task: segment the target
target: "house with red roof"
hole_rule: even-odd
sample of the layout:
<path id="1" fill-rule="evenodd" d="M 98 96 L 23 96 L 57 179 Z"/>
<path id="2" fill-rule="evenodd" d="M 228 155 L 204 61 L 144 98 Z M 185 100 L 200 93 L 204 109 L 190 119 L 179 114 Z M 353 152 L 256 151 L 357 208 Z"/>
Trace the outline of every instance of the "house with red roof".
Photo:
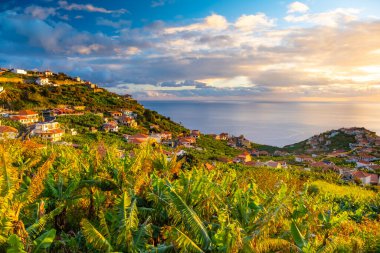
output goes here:
<path id="1" fill-rule="evenodd" d="M 22 110 L 16 115 L 12 115 L 11 114 L 10 119 L 21 123 L 25 125 L 30 125 L 38 122 L 39 120 L 39 118 L 38 113 L 31 110 Z"/>
<path id="2" fill-rule="evenodd" d="M 151 138 L 148 135 L 139 133 L 138 134 L 132 135 L 124 135 L 124 137 L 128 143 L 136 144 L 140 144 L 148 141 Z"/>
<path id="3" fill-rule="evenodd" d="M 44 73 L 44 75 L 48 77 L 48 76 L 52 76 L 53 74 L 53 72 L 49 70 L 45 70 Z"/>
<path id="4" fill-rule="evenodd" d="M 371 184 L 374 185 L 378 185 L 379 183 L 379 176 L 376 174 L 368 173 L 361 171 L 355 171 L 351 173 L 353 179 L 356 179 L 361 181 L 363 185 L 367 185 Z"/>
<path id="5" fill-rule="evenodd" d="M 196 142 L 196 138 L 192 137 L 180 137 L 178 140 L 178 144 L 181 145 L 185 146 L 186 147 L 192 147 Z"/>
<path id="6" fill-rule="evenodd" d="M 251 155 L 247 152 L 243 152 L 243 153 L 235 157 L 233 160 L 235 163 L 246 163 L 252 161 L 252 159 Z"/>
<path id="7" fill-rule="evenodd" d="M 0 120 L 0 140 L 11 139 L 15 139 L 18 135 L 18 130 L 12 127 L 8 126 L 2 126 Z"/>
<path id="8" fill-rule="evenodd" d="M 119 118 L 119 122 L 124 125 L 130 127 L 135 128 L 137 127 L 137 123 L 133 117 L 125 115 L 123 115 Z"/>
<path id="9" fill-rule="evenodd" d="M 111 122 L 104 123 L 102 127 L 102 129 L 106 132 L 118 132 L 118 123 L 115 121 L 109 121 Z"/>
<path id="10" fill-rule="evenodd" d="M 56 142 L 61 140 L 64 134 L 64 130 L 60 129 L 60 124 L 57 122 L 44 122 L 42 123 L 37 123 L 31 133 L 32 136 L 35 136 L 51 142 Z"/>
<path id="11" fill-rule="evenodd" d="M 218 136 L 220 136 L 220 140 L 228 140 L 229 138 L 229 134 L 227 133 L 222 133 Z"/>

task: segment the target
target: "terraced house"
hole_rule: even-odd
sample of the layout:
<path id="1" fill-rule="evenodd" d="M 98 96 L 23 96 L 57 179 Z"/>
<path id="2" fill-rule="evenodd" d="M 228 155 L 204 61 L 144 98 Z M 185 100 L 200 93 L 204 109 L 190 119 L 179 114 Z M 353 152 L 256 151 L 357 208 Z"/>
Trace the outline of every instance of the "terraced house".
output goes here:
<path id="1" fill-rule="evenodd" d="M 62 139 L 64 132 L 65 131 L 60 128 L 60 124 L 57 122 L 46 122 L 42 123 L 37 123 L 34 130 L 31 133 L 32 136 L 40 137 L 41 138 L 48 141 L 54 142 L 59 141 Z"/>
<path id="2" fill-rule="evenodd" d="M 0 140 L 10 139 L 14 139 L 16 138 L 18 134 L 18 130 L 12 127 L 6 126 L 2 126 L 0 121 Z"/>
<path id="3" fill-rule="evenodd" d="M 10 118 L 15 121 L 19 122 L 25 125 L 30 125 L 38 122 L 39 121 L 39 117 L 38 113 L 31 110 L 22 110 L 16 115 L 11 115 Z"/>

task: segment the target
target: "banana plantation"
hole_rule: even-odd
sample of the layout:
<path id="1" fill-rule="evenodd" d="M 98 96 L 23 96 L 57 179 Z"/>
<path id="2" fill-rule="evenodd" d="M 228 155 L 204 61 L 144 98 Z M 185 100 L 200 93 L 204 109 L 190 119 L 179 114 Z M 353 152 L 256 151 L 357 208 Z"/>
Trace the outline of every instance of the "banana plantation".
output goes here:
<path id="1" fill-rule="evenodd" d="M 184 161 L 174 157 L 168 158 L 159 146 L 148 144 L 122 154 L 116 147 L 99 144 L 77 148 L 54 145 L 43 145 L 32 142 L 9 141 L 0 144 L 0 252 L 225 252 L 380 252 L 380 194 L 352 185 L 342 185 L 334 178 L 315 178 L 289 169 L 247 168 L 218 163 L 211 169 L 200 164 L 196 166 L 184 166 Z"/>

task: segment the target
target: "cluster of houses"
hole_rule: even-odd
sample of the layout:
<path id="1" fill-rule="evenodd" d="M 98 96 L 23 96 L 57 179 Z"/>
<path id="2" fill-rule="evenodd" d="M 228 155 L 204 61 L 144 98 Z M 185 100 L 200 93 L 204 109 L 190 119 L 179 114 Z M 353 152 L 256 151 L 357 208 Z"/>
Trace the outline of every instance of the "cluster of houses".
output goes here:
<path id="1" fill-rule="evenodd" d="M 372 162 L 367 162 L 361 159 L 370 159 L 371 161 L 380 160 L 374 156 L 369 155 L 361 153 L 356 153 L 356 155 L 348 156 L 347 152 L 338 151 L 336 152 L 332 152 L 336 157 L 347 158 L 345 162 L 351 162 L 355 161 L 355 168 L 348 168 L 340 166 L 335 165 L 334 162 L 329 161 L 328 158 L 333 156 L 330 153 L 325 160 L 319 161 L 315 161 L 314 157 L 311 157 L 307 155 L 299 155 L 295 156 L 295 162 L 301 164 L 306 165 L 305 170 L 311 170 L 311 168 L 317 168 L 323 171 L 332 171 L 337 173 L 345 180 L 350 181 L 357 180 L 361 181 L 365 185 L 369 184 L 376 185 L 380 185 L 378 174 L 368 172 L 374 172 L 379 170 L 380 166 Z"/>
<path id="2" fill-rule="evenodd" d="M 90 89 L 95 93 L 100 93 L 104 91 L 102 88 L 100 88 L 95 84 L 88 81 L 83 83 L 85 84 L 84 85 Z"/>
<path id="3" fill-rule="evenodd" d="M 49 85 L 54 86 L 60 86 L 52 81 L 48 78 L 53 78 L 58 75 L 57 74 L 49 70 L 41 71 L 32 70 L 28 71 L 23 69 L 15 68 L 9 69 L 5 68 L 1 68 L 0 70 L 0 74 L 5 72 L 9 72 L 9 71 L 15 74 L 22 75 L 37 77 L 37 79 L 35 79 L 34 83 L 41 86 L 45 86 Z M 96 93 L 105 91 L 103 90 L 105 89 L 99 88 L 96 84 L 90 83 L 92 82 L 82 80 L 80 77 L 76 77 L 71 79 L 86 86 Z"/>
<path id="4" fill-rule="evenodd" d="M 30 128 L 30 136 L 35 136 L 48 141 L 54 142 L 59 141 L 62 139 L 64 132 L 61 128 L 59 123 L 55 122 L 40 122 L 40 118 L 38 113 L 31 110 L 21 110 L 17 114 L 9 115 L 9 118 L 14 121 L 18 122 Z M 9 139 L 14 139 L 18 137 L 20 133 L 17 129 L 12 127 L 7 126 L 3 126 L 2 127 L 0 123 L 0 140 Z"/>
<path id="5" fill-rule="evenodd" d="M 354 136 L 355 142 L 349 144 L 351 149 L 367 147 L 380 146 L 380 137 L 376 136 L 374 132 L 369 131 L 363 128 L 352 127 L 354 128 L 342 128 L 338 130 L 335 130 L 324 133 L 325 134 L 316 135 L 308 139 L 306 143 L 309 147 L 306 153 L 311 153 L 329 150 L 329 147 L 332 143 L 332 139 L 340 134 L 344 134 L 350 136 Z"/>
<path id="6" fill-rule="evenodd" d="M 238 136 L 238 137 L 230 135 L 231 134 L 226 133 L 223 133 L 219 134 L 208 134 L 208 136 L 210 136 L 214 138 L 216 140 L 220 140 L 227 141 L 227 143 L 230 147 L 239 148 L 250 148 L 251 146 L 251 142 L 242 135 Z"/>
<path id="7" fill-rule="evenodd" d="M 173 138 L 173 136 L 171 132 L 165 131 L 160 133 L 152 132 L 149 134 L 143 134 L 139 133 L 134 135 L 124 135 L 125 140 L 129 143 L 135 144 L 139 144 L 151 141 L 165 145 L 173 148 L 176 147 L 181 146 L 187 148 L 194 148 L 196 143 L 197 138 L 199 138 L 200 134 L 198 130 L 193 130 L 191 134 L 187 136 L 178 136 L 177 138 Z"/>
<path id="8" fill-rule="evenodd" d="M 103 124 L 102 129 L 107 132 L 118 132 L 119 130 L 119 125 L 123 125 L 132 128 L 137 128 L 138 126 L 136 119 L 137 119 L 137 114 L 129 110 L 122 110 L 120 111 L 115 111 L 109 112 L 109 114 L 110 118 L 105 118 L 106 122 Z"/>

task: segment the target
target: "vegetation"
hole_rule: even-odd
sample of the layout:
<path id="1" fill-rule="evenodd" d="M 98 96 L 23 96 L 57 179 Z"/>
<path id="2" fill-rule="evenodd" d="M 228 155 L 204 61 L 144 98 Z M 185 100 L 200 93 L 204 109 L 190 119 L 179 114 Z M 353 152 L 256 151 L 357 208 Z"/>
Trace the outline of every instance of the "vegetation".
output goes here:
<path id="1" fill-rule="evenodd" d="M 9 118 L 1 117 L 0 118 L 1 125 L 8 126 L 16 128 L 19 132 L 22 132 L 26 130 L 26 127 L 22 124 L 16 121 L 10 120 Z"/>
<path id="2" fill-rule="evenodd" d="M 217 160 L 218 158 L 222 158 L 226 157 L 228 158 L 232 158 L 242 152 L 227 145 L 227 141 L 215 140 L 212 136 L 202 135 L 197 141 L 197 145 L 198 149 L 188 149 L 187 151 L 189 155 L 196 159 L 199 163 L 200 161 L 205 162 L 212 160 Z M 194 165 L 194 160 L 193 163 Z"/>
<path id="3" fill-rule="evenodd" d="M 65 125 L 66 127 L 70 128 L 74 128 L 80 130 L 86 130 L 91 127 L 93 127 L 97 129 L 101 127 L 103 123 L 104 122 L 102 117 L 98 115 L 90 113 L 85 113 L 87 114 L 79 115 L 68 115 L 58 116 L 56 120 L 58 122 Z"/>
<path id="4" fill-rule="evenodd" d="M 38 110 L 52 109 L 62 106 L 81 106 L 85 105 L 88 111 L 103 113 L 111 111 L 124 109 L 134 111 L 137 115 L 137 122 L 141 127 L 140 132 L 148 132 L 152 125 L 157 125 L 156 131 L 171 131 L 175 137 L 184 132 L 190 131 L 183 126 L 170 120 L 170 118 L 161 115 L 154 111 L 145 108 L 134 99 L 128 98 L 106 91 L 96 93 L 86 86 L 82 85 L 41 86 L 25 83 L 1 83 L 0 79 L 1 86 L 6 90 L 0 96 L 0 105 L 11 110 L 31 109 Z M 69 116 L 59 117 L 58 121 L 66 124 L 70 127 L 79 127 L 80 130 L 86 127 L 100 127 L 99 120 L 93 115 L 87 114 L 83 116 Z M 130 131 L 125 129 L 124 133 L 134 133 L 134 131 Z"/>
<path id="5" fill-rule="evenodd" d="M 339 186 L 332 180 L 315 179 L 311 172 L 305 176 L 299 171 L 259 168 L 247 168 L 242 166 L 218 164 L 211 171 L 198 166 L 186 170 L 174 157 L 169 161 L 158 146 L 147 144 L 134 151 L 134 156 L 121 157 L 116 146 L 95 142 L 77 149 L 71 147 L 52 145 L 45 147 L 29 142 L 8 141 L 0 144 L 0 251 L 15 252 L 380 252 L 380 194 L 353 186 Z M 204 142 L 213 142 L 205 137 Z"/>

